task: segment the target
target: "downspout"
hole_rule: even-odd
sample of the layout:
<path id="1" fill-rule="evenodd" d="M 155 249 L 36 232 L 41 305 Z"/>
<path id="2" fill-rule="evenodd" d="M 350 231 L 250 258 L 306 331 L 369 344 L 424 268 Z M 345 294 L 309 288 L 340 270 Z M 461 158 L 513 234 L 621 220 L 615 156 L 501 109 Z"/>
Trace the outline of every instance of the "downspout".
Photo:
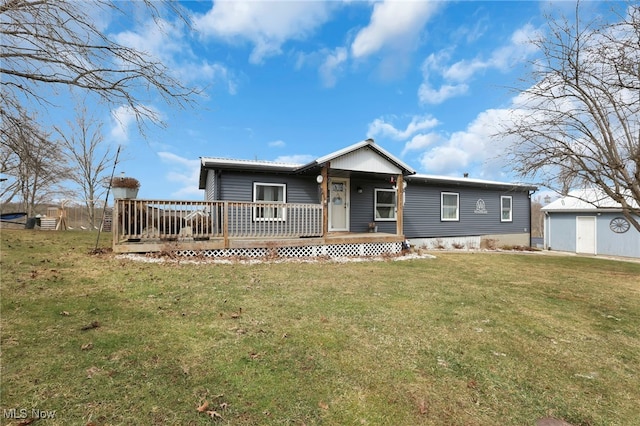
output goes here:
<path id="1" fill-rule="evenodd" d="M 533 247 L 532 234 L 532 202 L 531 204 L 532 195 L 537 191 L 533 190 L 535 191 L 528 191 L 529 207 L 529 229 L 529 247 Z"/>

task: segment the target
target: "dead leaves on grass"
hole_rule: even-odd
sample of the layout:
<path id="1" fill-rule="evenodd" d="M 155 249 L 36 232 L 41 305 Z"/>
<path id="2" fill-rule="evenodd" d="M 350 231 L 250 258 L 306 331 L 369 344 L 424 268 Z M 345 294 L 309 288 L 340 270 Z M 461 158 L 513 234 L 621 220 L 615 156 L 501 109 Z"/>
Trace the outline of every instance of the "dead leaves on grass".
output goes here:
<path id="1" fill-rule="evenodd" d="M 224 420 L 221 414 L 210 406 L 208 401 L 206 400 L 196 407 L 197 412 L 205 414 L 214 420 Z M 218 404 L 218 409 L 222 411 L 226 410 L 228 406 L 227 402 L 222 402 Z M 221 394 L 214 397 L 216 399 L 220 399 L 225 395 Z"/>
<path id="2" fill-rule="evenodd" d="M 82 331 L 85 331 L 93 329 L 98 328 L 100 327 L 100 323 L 97 321 L 93 321 L 92 323 L 81 328 Z"/>

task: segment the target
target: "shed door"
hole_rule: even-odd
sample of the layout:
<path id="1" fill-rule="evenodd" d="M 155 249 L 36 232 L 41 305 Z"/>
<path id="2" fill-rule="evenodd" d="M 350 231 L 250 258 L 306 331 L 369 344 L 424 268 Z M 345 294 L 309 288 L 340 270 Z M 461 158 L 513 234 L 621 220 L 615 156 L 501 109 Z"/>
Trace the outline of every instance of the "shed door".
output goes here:
<path id="1" fill-rule="evenodd" d="M 578 216 L 576 219 L 576 253 L 596 254 L 596 218 L 592 216 Z"/>
<path id="2" fill-rule="evenodd" d="M 329 231 L 349 231 L 349 226 L 349 178 L 331 178 L 329 182 Z"/>

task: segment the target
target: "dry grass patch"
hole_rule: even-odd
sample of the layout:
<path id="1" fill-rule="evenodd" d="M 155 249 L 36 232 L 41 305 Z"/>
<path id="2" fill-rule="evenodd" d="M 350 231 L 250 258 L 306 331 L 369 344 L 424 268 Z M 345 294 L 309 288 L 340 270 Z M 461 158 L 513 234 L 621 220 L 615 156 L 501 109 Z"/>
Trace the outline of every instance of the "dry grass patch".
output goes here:
<path id="1" fill-rule="evenodd" d="M 37 408 L 57 412 L 46 424 L 70 425 L 165 424 L 187 425 L 212 424 L 342 424 L 511 425 L 533 424 L 538 417 L 553 416 L 577 425 L 632 425 L 637 421 L 640 371 L 640 264 L 595 259 L 519 254 L 438 253 L 438 259 L 399 262 L 229 265 L 151 264 L 120 260 L 109 254 L 92 255 L 95 233 L 2 231 L 2 390 L 0 406 L 3 410 Z M 5 415 L 3 424 L 19 424 Z M 97 321 L 99 326 L 82 329 Z"/>

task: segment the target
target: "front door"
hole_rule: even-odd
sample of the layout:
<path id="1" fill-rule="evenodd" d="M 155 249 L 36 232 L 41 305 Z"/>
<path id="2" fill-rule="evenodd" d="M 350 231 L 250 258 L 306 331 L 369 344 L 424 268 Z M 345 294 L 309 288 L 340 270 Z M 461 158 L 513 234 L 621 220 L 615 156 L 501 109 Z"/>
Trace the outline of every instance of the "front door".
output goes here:
<path id="1" fill-rule="evenodd" d="M 329 231 L 349 231 L 349 201 L 349 178 L 330 178 L 329 183 Z"/>

